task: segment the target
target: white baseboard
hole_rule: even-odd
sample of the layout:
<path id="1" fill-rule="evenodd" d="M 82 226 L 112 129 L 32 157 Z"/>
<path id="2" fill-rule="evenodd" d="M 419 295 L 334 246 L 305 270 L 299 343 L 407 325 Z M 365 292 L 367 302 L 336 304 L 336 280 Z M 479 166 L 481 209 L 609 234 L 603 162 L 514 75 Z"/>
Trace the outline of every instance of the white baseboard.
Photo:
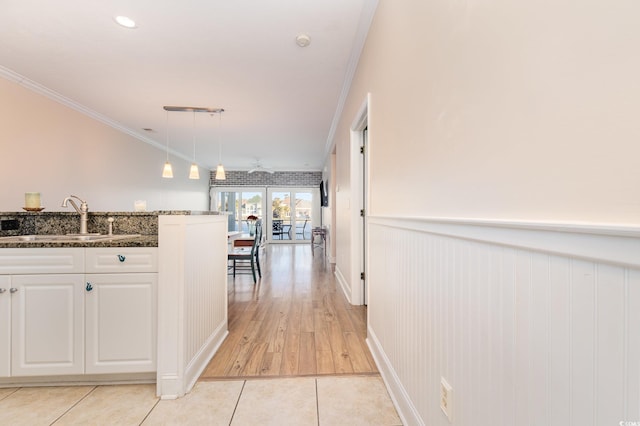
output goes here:
<path id="1" fill-rule="evenodd" d="M 385 354 L 375 334 L 371 328 L 368 328 L 367 344 L 385 384 L 401 420 L 403 425 L 424 425 L 424 421 L 420 418 L 419 414 Z"/>
<path id="2" fill-rule="evenodd" d="M 185 372 L 185 380 L 186 384 L 185 393 L 189 393 L 206 367 L 228 335 L 227 318 L 220 324 L 188 366 Z"/>
<path id="3" fill-rule="evenodd" d="M 336 264 L 335 272 L 334 274 L 342 291 L 346 298 L 349 303 L 352 304 L 351 295 L 351 289 L 347 281 L 337 265 Z"/>

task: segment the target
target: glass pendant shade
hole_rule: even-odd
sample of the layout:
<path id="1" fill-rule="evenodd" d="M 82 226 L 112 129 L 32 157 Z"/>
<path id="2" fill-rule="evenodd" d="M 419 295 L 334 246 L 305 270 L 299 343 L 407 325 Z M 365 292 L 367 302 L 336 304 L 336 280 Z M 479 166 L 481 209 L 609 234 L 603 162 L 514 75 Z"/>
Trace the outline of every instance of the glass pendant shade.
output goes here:
<path id="1" fill-rule="evenodd" d="M 226 177 L 224 168 L 222 164 L 221 163 L 217 166 L 215 178 L 217 180 L 226 180 Z"/>
<path id="2" fill-rule="evenodd" d="M 168 161 L 166 161 L 163 168 L 162 177 L 165 178 L 173 178 L 173 173 L 171 163 Z"/>
<path id="3" fill-rule="evenodd" d="M 189 179 L 200 179 L 198 166 L 197 165 L 196 163 L 192 163 L 190 168 Z"/>

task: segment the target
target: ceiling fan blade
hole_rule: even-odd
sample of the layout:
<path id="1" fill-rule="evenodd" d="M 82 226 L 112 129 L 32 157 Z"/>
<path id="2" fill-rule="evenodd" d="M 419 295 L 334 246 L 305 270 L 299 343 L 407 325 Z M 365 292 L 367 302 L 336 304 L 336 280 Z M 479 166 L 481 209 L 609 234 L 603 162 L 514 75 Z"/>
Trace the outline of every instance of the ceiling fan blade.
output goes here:
<path id="1" fill-rule="evenodd" d="M 274 172 L 273 170 L 266 168 L 262 166 L 258 166 L 260 167 L 257 167 L 248 171 L 248 175 L 249 174 L 256 172 L 265 172 L 271 174 L 275 173 Z"/>

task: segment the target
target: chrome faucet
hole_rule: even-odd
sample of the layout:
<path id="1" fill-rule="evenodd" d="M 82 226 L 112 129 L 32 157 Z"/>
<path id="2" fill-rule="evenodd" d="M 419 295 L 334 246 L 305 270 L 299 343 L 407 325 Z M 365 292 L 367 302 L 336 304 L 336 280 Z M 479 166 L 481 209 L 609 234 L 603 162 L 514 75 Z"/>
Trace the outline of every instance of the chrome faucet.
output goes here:
<path id="1" fill-rule="evenodd" d="M 88 234 L 87 228 L 88 218 L 88 207 L 87 202 L 74 195 L 70 195 L 70 197 L 65 198 L 62 203 L 61 207 L 68 207 L 67 203 L 70 202 L 71 204 L 80 216 L 80 234 Z M 75 198 L 80 201 L 80 208 L 72 198 Z"/>

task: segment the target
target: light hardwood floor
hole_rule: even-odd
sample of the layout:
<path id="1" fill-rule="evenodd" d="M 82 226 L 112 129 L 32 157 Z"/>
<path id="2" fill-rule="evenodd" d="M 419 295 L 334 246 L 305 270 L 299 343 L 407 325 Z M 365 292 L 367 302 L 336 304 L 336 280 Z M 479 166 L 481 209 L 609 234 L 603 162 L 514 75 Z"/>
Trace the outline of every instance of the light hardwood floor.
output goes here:
<path id="1" fill-rule="evenodd" d="M 309 245 L 282 245 L 270 244 L 261 253 L 262 278 L 255 286 L 250 275 L 240 275 L 235 278 L 229 276 L 229 335 L 202 375 L 201 379 L 237 377 L 324 375 L 378 373 L 377 369 L 366 344 L 366 308 L 361 306 L 351 306 L 337 286 L 331 266 L 319 249 L 313 257 Z"/>

